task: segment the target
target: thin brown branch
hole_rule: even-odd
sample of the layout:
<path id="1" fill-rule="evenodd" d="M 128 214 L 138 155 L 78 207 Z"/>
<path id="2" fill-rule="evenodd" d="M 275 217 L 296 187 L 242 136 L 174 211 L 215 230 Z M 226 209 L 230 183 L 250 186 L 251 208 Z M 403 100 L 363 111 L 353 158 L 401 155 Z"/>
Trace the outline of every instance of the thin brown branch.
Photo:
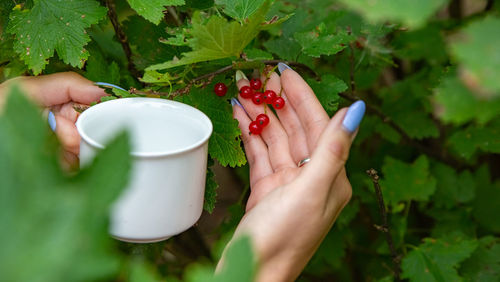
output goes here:
<path id="1" fill-rule="evenodd" d="M 127 58 L 128 64 L 128 69 L 133 76 L 137 78 L 141 76 L 140 72 L 136 68 L 132 60 L 132 53 L 127 37 L 122 29 L 117 16 L 114 0 L 106 0 L 106 5 L 108 9 L 108 16 L 112 24 L 115 31 L 116 36 L 122 47 L 124 51 Z"/>
<path id="2" fill-rule="evenodd" d="M 387 218 L 387 214 L 382 193 L 379 183 L 379 178 L 378 173 L 375 169 L 371 168 L 365 172 L 370 176 L 373 183 L 382 219 L 382 226 L 374 225 L 376 229 L 384 233 L 388 245 L 391 253 L 392 259 L 394 265 L 394 269 L 393 269 L 396 282 L 400 280 L 401 267 L 400 269 L 401 257 L 397 253 L 390 230 Z"/>
<path id="3" fill-rule="evenodd" d="M 171 16 L 175 22 L 177 26 L 182 26 L 183 23 L 182 22 L 174 7 L 172 6 L 168 6 L 167 9 L 169 15 L 171 15 Z"/>
<path id="4" fill-rule="evenodd" d="M 354 76 L 355 68 L 355 64 L 354 49 L 352 41 L 349 45 L 350 52 L 349 59 L 350 69 L 349 73 L 350 77 L 350 85 L 351 95 L 355 96 L 355 80 Z M 352 31 L 350 25 L 349 27 L 348 25 L 347 30 L 348 35 L 352 34 Z"/>

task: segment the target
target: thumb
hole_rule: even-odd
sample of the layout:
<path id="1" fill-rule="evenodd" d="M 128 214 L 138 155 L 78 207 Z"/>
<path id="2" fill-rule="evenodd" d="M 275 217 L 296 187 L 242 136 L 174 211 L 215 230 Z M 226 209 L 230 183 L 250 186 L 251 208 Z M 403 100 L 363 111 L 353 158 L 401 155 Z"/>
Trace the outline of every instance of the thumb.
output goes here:
<path id="1" fill-rule="evenodd" d="M 365 103 L 362 101 L 357 101 L 351 105 L 348 109 L 344 108 L 336 113 L 323 132 L 311 157 L 311 161 L 303 167 L 303 175 L 313 187 L 325 187 L 327 190 L 338 174 L 344 166 L 347 160 L 351 144 L 356 131 L 365 113 Z"/>

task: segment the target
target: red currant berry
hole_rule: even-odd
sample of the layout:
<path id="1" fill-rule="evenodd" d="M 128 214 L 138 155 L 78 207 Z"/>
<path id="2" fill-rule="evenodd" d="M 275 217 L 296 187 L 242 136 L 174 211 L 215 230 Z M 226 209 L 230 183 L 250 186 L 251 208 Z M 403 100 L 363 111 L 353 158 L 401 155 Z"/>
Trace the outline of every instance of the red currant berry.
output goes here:
<path id="1" fill-rule="evenodd" d="M 227 92 L 227 86 L 223 83 L 216 83 L 214 87 L 214 91 L 216 95 L 220 97 L 224 96 Z"/>
<path id="2" fill-rule="evenodd" d="M 273 101 L 273 103 L 272 104 L 275 109 L 280 109 L 284 107 L 285 105 L 285 100 L 281 97 L 276 97 Z"/>
<path id="3" fill-rule="evenodd" d="M 268 125 L 270 120 L 269 121 L 269 117 L 265 114 L 259 114 L 256 118 L 255 120 L 263 127 L 267 126 Z"/>
<path id="4" fill-rule="evenodd" d="M 252 97 L 253 95 L 253 90 L 248 86 L 244 86 L 240 89 L 240 93 L 241 97 L 247 99 Z"/>
<path id="5" fill-rule="evenodd" d="M 273 90 L 266 90 L 264 93 L 264 102 L 267 104 L 272 104 L 274 99 L 278 96 L 277 95 Z"/>
<path id="6" fill-rule="evenodd" d="M 255 92 L 252 98 L 253 103 L 257 105 L 262 104 L 264 101 L 264 96 L 263 98 L 264 94 L 261 92 Z"/>
<path id="7" fill-rule="evenodd" d="M 255 90 L 259 90 L 261 88 L 262 84 L 261 80 L 257 78 L 258 79 L 252 79 L 250 80 L 250 84 L 251 88 Z"/>
<path id="8" fill-rule="evenodd" d="M 252 121 L 249 125 L 249 129 L 251 134 L 259 135 L 262 131 L 263 127 L 256 121 Z"/>

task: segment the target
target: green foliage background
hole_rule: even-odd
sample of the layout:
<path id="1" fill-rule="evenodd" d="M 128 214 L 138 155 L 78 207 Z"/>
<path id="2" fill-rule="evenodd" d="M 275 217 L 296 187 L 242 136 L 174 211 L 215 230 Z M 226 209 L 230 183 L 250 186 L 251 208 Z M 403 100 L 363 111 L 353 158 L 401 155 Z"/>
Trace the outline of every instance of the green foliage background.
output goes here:
<path id="1" fill-rule="evenodd" d="M 89 0 L 2 0 L 0 4 L 0 82 L 21 75 L 36 75 L 72 70 L 94 81 L 104 81 L 142 90 L 134 93 L 115 92 L 109 99 L 127 96 L 161 96 L 193 105 L 206 113 L 215 125 L 209 148 L 211 158 L 224 166 L 235 167 L 234 172 L 245 184 L 248 176 L 236 121 L 232 119 L 228 98 L 235 96 L 234 70 L 205 76 L 227 66 L 243 70 L 250 76 L 252 69 L 263 69 L 265 62 L 286 61 L 306 78 L 329 114 L 359 98 L 367 101 L 368 111 L 352 149 L 347 169 L 353 188 L 354 196 L 300 277 L 298 281 L 393 281 L 394 266 L 384 234 L 372 226 L 382 224 L 372 181 L 364 172 L 372 167 L 380 172 L 382 190 L 389 213 L 389 224 L 401 269 L 401 278 L 413 281 L 495 281 L 500 277 L 500 112 L 500 1 L 433 0 L 337 0 L 276 1 L 258 0 L 154 0 L 103 1 Z M 0 120 L 0 227 L 3 246 L 0 255 L 0 280 L 133 280 L 242 281 L 251 279 L 254 267 L 248 239 L 241 239 L 228 254 L 228 265 L 217 278 L 210 277 L 214 268 L 200 263 L 215 261 L 242 214 L 247 189 L 241 191 L 241 200 L 230 207 L 217 235 L 220 240 L 202 255 L 189 258 L 175 252 L 176 244 L 195 244 L 176 240 L 139 247 L 115 242 L 106 235 L 106 212 L 109 204 L 124 185 L 128 167 L 126 136 L 121 136 L 89 167 L 72 176 L 60 171 L 57 159 L 57 142 L 32 105 L 15 89 Z M 211 212 L 216 206 L 216 188 L 213 172 L 208 170 L 205 210 Z M 223 99 L 212 94 L 213 83 L 222 81 L 229 85 L 229 94 Z M 119 35 L 110 21 L 115 16 L 124 36 Z M 119 169 L 109 164 L 118 164 L 125 166 Z"/>

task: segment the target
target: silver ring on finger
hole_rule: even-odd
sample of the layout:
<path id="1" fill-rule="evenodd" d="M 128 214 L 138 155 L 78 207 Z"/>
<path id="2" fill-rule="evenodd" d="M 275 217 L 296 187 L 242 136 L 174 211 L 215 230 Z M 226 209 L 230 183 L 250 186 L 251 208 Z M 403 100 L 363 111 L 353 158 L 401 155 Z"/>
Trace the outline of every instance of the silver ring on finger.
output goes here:
<path id="1" fill-rule="evenodd" d="M 308 157 L 306 158 L 305 158 L 299 161 L 297 165 L 298 167 L 302 167 L 303 166 L 307 163 L 310 162 L 311 159 Z"/>

